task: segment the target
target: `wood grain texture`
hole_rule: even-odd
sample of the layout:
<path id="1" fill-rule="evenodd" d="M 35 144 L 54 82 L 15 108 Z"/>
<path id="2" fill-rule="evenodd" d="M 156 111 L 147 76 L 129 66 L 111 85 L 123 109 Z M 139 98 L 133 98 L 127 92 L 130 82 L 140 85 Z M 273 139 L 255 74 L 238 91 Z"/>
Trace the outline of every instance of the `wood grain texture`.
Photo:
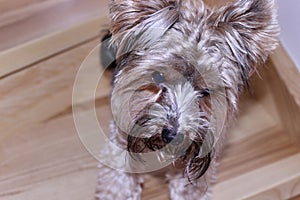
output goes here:
<path id="1" fill-rule="evenodd" d="M 107 6 L 108 0 L 84 0 L 86 1 L 78 0 L 24 0 L 20 1 L 12 0 L 1 0 L 0 15 L 0 52 L 20 45 L 43 36 L 68 28 L 75 26 L 100 16 L 104 16 L 108 13 Z M 94 27 L 93 29 L 98 29 L 101 27 Z M 89 31 L 88 29 L 83 31 Z"/>
<path id="2" fill-rule="evenodd" d="M 300 74 L 296 67 L 281 45 L 277 50 L 271 57 L 269 61 L 268 65 L 270 69 L 266 75 L 268 78 L 268 84 L 271 89 L 271 93 L 276 105 L 282 123 L 285 128 L 297 144 L 300 145 L 300 83 Z"/>
<path id="3" fill-rule="evenodd" d="M 40 1 L 28 0 L 28 2 L 5 1 L 3 3 L 6 8 L 0 15 L 0 78 L 23 69 L 42 60 L 80 44 L 93 38 L 99 37 L 101 33 L 101 29 L 107 21 L 107 1 L 97 0 L 80 1 L 78 0 L 52 0 Z M 13 40 L 9 38 L 14 38 Z"/>
<path id="4" fill-rule="evenodd" d="M 298 107 L 300 107 L 300 74 L 295 65 L 286 51 L 282 45 L 279 45 L 276 51 L 270 57 L 270 62 L 269 64 L 274 67 L 282 83 L 286 88 L 291 97 L 295 102 Z"/>
<path id="5" fill-rule="evenodd" d="M 25 70 L 0 80 L 0 89 L 1 97 L 0 102 L 1 110 L 0 110 L 2 119 L 0 123 L 0 140 L 7 135 L 15 133 L 22 130 L 25 127 L 29 127 L 34 124 L 44 121 L 71 107 L 72 99 L 72 91 L 77 71 L 85 58 L 98 44 L 99 38 L 49 59 L 33 66 Z M 98 98 L 108 95 L 110 90 L 110 76 L 107 76 L 102 80 L 101 85 L 97 93 Z M 95 70 L 89 75 L 97 74 L 101 69 L 99 62 L 99 55 L 95 53 L 90 57 L 93 62 L 92 66 Z"/>
<path id="6" fill-rule="evenodd" d="M 63 199 L 93 199 L 97 172 L 97 161 L 85 150 L 78 137 L 71 114 L 65 114 L 46 121 L 34 124 L 2 139 L 0 144 L 0 168 L 0 198 L 16 200 L 22 199 L 29 200 L 39 199 L 46 196 L 46 200 Z M 298 162 L 300 150 L 279 127 L 274 126 L 265 119 L 265 115 L 258 110 L 263 109 L 258 102 L 252 101 L 244 103 L 252 109 L 246 108 L 238 119 L 249 122 L 243 124 L 252 124 L 258 121 L 264 121 L 270 125 L 266 127 L 269 131 L 259 132 L 253 135 L 250 130 L 240 125 L 234 130 L 246 135 L 250 134 L 250 138 L 237 138 L 233 135 L 230 140 L 231 145 L 227 147 L 225 155 L 220 165 L 218 179 L 219 183 L 215 187 L 216 199 L 242 199 L 246 196 L 272 196 L 279 191 L 283 191 L 281 195 L 292 196 L 300 193 L 297 185 L 300 171 L 298 167 Z M 163 179 L 150 176 L 146 176 L 145 188 L 143 192 L 143 199 L 147 200 L 154 199 L 165 199 L 169 196 L 166 183 Z M 97 116 L 102 127 L 108 132 L 108 124 L 111 117 L 108 98 L 97 102 Z M 249 110 L 257 110 L 259 115 L 254 117 Z M 231 198 L 221 198 L 225 196 Z"/>
<path id="7" fill-rule="evenodd" d="M 101 7 L 106 1 L 90 0 L 86 1 L 74 0 L 30 0 L 18 1 L 0 0 L 1 5 L 0 10 L 0 47 L 7 50 L 0 52 L 0 73 L 3 77 L 0 81 L 0 116 L 0 199 L 11 200 L 35 200 L 40 199 L 55 200 L 60 199 L 85 200 L 94 199 L 97 170 L 97 162 L 87 151 L 82 144 L 76 131 L 72 115 L 72 88 L 76 75 L 83 60 L 99 42 L 99 24 L 106 23 L 102 20 L 105 7 Z M 253 91 L 241 98 L 241 112 L 231 132 L 230 138 L 219 167 L 218 182 L 214 190 L 214 199 L 229 200 L 251 199 L 264 200 L 288 199 L 300 194 L 300 149 L 297 143 L 299 136 L 299 86 L 300 78 L 299 74 L 282 47 L 280 46 L 269 62 L 262 80 L 254 77 Z M 105 133 L 109 133 L 108 124 L 111 118 L 109 105 L 110 73 L 105 73 L 98 85 L 96 95 L 97 117 Z M 147 175 L 143 193 L 143 200 L 158 199 L 164 200 L 168 198 L 168 187 L 164 179 Z M 83 86 L 87 87 L 91 84 L 89 78 L 101 73 L 98 50 L 95 50 L 85 64 L 93 67 L 83 75 L 87 78 Z M 89 108 L 86 103 L 94 100 L 86 97 L 86 91 L 82 91 L 80 102 L 82 116 Z M 210 5 L 219 6 L 229 1 L 205 0 Z"/>
<path id="8" fill-rule="evenodd" d="M 99 27 L 103 26 L 104 21 L 107 21 L 103 18 L 96 18 L 79 25 L 66 30 L 59 31 L 49 35 L 42 37 L 8 50 L 0 52 L 0 78 L 21 70 L 47 58 L 54 55 L 62 52 L 66 50 L 89 40 L 93 38 L 99 38 L 100 34 Z"/>
<path id="9" fill-rule="evenodd" d="M 244 199 L 269 199 L 276 200 L 287 199 L 295 195 L 299 195 L 300 185 L 300 152 L 298 154 L 288 157 L 272 164 L 261 168 L 256 169 L 227 181 L 217 184 L 214 189 L 214 199 L 218 200 L 229 199 L 235 200 Z M 288 187 L 283 187 L 283 184 L 288 184 Z"/>
<path id="10" fill-rule="evenodd" d="M 0 174 L 0 199 L 28 200 L 39 199 L 45 199 L 49 200 L 60 199 L 93 199 L 95 190 L 96 176 L 96 170 L 97 162 L 87 152 L 81 144 L 76 134 L 71 118 L 66 122 L 64 119 L 53 122 L 36 125 L 28 130 L 24 129 L 14 137 L 7 138 L 5 142 L 1 141 L 0 152 L 1 158 L 0 165 L 1 169 Z"/>
<path id="11" fill-rule="evenodd" d="M 48 0 L 44 1 L 40 0 L 13 1 L 3 0 L 3 6 L 0 13 L 0 78 L 22 69 L 30 65 L 73 46 L 77 45 L 83 42 L 99 35 L 101 25 L 107 22 L 106 16 L 108 10 L 107 6 L 108 0 L 90 0 L 86 1 L 74 0 Z M 221 5 L 228 1 L 224 0 L 222 1 L 205 1 L 209 5 Z M 14 38 L 12 41 L 10 38 Z"/>
<path id="12" fill-rule="evenodd" d="M 299 178 L 296 178 L 292 177 L 291 179 L 284 183 L 279 183 L 277 186 L 271 185 L 271 187 L 265 191 L 261 192 L 261 193 L 250 198 L 247 199 L 254 200 L 259 200 L 263 199 L 270 200 L 277 200 L 290 199 L 291 196 L 299 195 L 299 192 L 298 191 L 300 186 L 300 182 Z M 292 198 L 291 197 L 292 200 L 297 199 L 299 200 L 299 196 L 298 197 Z"/>

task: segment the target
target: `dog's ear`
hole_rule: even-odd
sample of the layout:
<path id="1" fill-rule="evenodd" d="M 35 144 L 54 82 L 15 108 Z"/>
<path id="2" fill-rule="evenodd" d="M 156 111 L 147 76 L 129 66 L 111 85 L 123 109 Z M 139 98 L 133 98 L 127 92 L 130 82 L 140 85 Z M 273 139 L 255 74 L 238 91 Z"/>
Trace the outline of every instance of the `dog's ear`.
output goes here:
<path id="1" fill-rule="evenodd" d="M 111 21 L 112 42 L 117 48 L 117 56 L 124 54 L 136 49 L 141 48 L 146 48 L 159 39 L 177 20 L 179 15 L 177 9 L 177 5 L 175 1 L 169 0 L 145 0 L 141 1 L 137 0 L 113 0 L 110 7 Z"/>
<path id="2" fill-rule="evenodd" d="M 215 50 L 219 51 L 226 60 L 228 66 L 226 68 L 230 69 L 233 65 L 236 68 L 231 70 L 236 71 L 234 76 L 237 76 L 239 80 L 233 80 L 236 82 L 242 81 L 242 83 L 246 83 L 250 75 L 255 71 L 257 66 L 265 61 L 270 53 L 277 47 L 277 39 L 279 31 L 276 13 L 277 10 L 275 4 L 275 0 L 239 0 L 234 3 L 229 4 L 218 9 L 212 10 L 210 15 L 208 18 L 207 23 L 212 32 L 212 38 L 209 45 L 215 47 Z"/>

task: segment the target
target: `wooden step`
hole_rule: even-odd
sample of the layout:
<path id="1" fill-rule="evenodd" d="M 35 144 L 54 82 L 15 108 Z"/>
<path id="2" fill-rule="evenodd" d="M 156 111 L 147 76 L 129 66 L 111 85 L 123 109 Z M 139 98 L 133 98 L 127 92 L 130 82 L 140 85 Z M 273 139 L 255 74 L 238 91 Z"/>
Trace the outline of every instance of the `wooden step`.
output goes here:
<path id="1" fill-rule="evenodd" d="M 0 199 L 20 200 L 53 199 L 93 199 L 95 193 L 97 170 L 97 162 L 84 147 L 77 133 L 72 114 L 72 92 L 77 73 L 84 65 L 91 69 L 85 72 L 84 88 L 88 88 L 92 84 L 91 77 L 95 77 L 103 72 L 99 59 L 99 43 L 102 29 L 107 28 L 106 5 L 107 1 L 95 0 L 82 1 L 76 0 L 35 0 L 13 1 L 3 0 L 0 15 L 0 110 L 1 114 L 0 131 Z M 232 127 L 230 138 L 219 167 L 218 182 L 214 188 L 214 200 L 265 199 L 287 199 L 300 195 L 300 84 L 300 75 L 281 45 L 271 57 L 266 66 L 261 72 L 262 80 L 256 75 L 251 81 L 252 89 L 241 97 L 240 113 L 234 127 Z M 109 133 L 108 124 L 111 118 L 109 99 L 111 75 L 106 71 L 96 87 L 95 99 L 88 97 L 89 90 L 83 90 L 76 105 L 82 115 L 89 111 L 91 102 L 95 101 L 98 120 L 105 133 Z M 168 199 L 168 189 L 164 180 L 147 175 L 142 199 Z M 222 4 L 226 1 L 205 0 L 212 5 Z"/>

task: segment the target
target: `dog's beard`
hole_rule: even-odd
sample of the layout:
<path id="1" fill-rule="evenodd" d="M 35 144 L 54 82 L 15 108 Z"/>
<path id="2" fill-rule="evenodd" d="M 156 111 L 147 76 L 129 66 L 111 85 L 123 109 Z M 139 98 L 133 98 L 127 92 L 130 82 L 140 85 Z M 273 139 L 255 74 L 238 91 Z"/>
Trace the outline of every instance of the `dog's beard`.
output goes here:
<path id="1" fill-rule="evenodd" d="M 185 166 L 185 173 L 190 183 L 195 181 L 205 174 L 210 164 L 213 152 L 214 137 L 211 132 L 208 131 L 200 135 L 204 135 L 196 141 L 190 140 L 192 139 L 185 135 L 183 140 L 180 144 L 172 141 L 168 144 L 163 142 L 161 133 L 158 133 L 148 138 L 134 137 L 136 136 L 129 135 L 127 139 L 127 149 L 130 155 L 134 160 L 139 161 L 143 161 L 143 157 L 140 157 L 139 153 L 157 152 L 157 157 L 160 162 L 168 162 L 173 163 L 173 165 L 180 163 L 180 166 Z"/>
<path id="2" fill-rule="evenodd" d="M 214 140 L 213 131 L 210 125 L 207 113 L 199 110 L 199 96 L 197 95 L 190 101 L 185 102 L 185 99 L 180 99 L 189 105 L 184 108 L 181 104 L 180 108 L 178 104 L 174 99 L 176 95 L 172 96 L 170 89 L 171 88 L 166 87 L 157 99 L 157 102 L 147 104 L 136 116 L 134 125 L 127 138 L 127 149 L 131 157 L 135 160 L 140 161 L 144 159 L 139 155 L 142 153 L 156 152 L 159 162 L 179 163 L 180 165 L 185 167 L 185 173 L 190 182 L 194 182 L 204 174 L 207 170 L 211 161 Z M 170 129 L 177 133 L 175 133 L 173 138 L 169 139 L 164 139 L 164 132 Z M 193 88 L 184 86 L 182 86 L 187 88 L 180 88 L 181 92 L 188 88 L 189 89 Z M 183 109 L 190 109 L 195 111 L 181 110 Z M 167 98 L 173 98 L 172 100 Z"/>
<path id="3" fill-rule="evenodd" d="M 155 164 L 161 161 L 163 167 L 175 162 L 180 164 L 183 168 L 187 177 L 191 182 L 195 181 L 205 173 L 214 155 L 213 150 L 215 144 L 221 132 L 223 119 L 227 112 L 227 101 L 223 85 L 222 79 L 220 79 L 218 70 L 213 67 L 210 59 L 203 55 L 203 63 L 195 66 L 181 59 L 163 60 L 153 58 L 161 58 L 154 54 L 141 58 L 138 63 L 134 63 L 129 55 L 128 65 L 117 74 L 112 98 L 113 112 L 117 126 L 122 133 L 126 134 L 127 148 L 129 153 L 128 160 L 133 160 L 134 164 L 128 163 L 132 169 L 142 168 L 143 158 L 148 161 L 147 157 L 149 152 L 155 152 Z M 162 137 L 164 129 L 174 129 L 176 133 L 181 135 L 181 138 L 175 138 L 171 142 L 168 138 L 164 142 Z M 214 111 L 217 110 L 223 111 L 220 115 Z M 160 66 L 159 69 L 152 66 Z M 175 146 L 172 142 L 178 143 Z"/>

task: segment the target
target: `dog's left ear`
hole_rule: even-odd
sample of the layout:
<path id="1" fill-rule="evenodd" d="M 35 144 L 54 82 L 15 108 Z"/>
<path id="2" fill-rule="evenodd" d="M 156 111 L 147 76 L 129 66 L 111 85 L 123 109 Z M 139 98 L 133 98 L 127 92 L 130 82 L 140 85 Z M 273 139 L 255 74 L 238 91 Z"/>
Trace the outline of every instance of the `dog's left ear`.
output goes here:
<path id="1" fill-rule="evenodd" d="M 215 47 L 230 64 L 235 66 L 239 69 L 235 69 L 239 73 L 237 82 L 246 82 L 251 74 L 255 71 L 257 66 L 265 61 L 270 53 L 275 49 L 278 43 L 277 40 L 279 29 L 276 12 L 275 0 L 238 0 L 237 2 L 229 4 L 217 10 L 212 10 L 207 22 L 208 27 L 211 28 L 213 37 L 212 38 L 209 45 Z"/>
<path id="2" fill-rule="evenodd" d="M 168 0 L 140 0 L 142 1 L 134 0 L 112 0 L 110 7 L 111 21 L 112 43 L 117 49 L 117 57 L 121 55 L 125 54 L 131 51 L 140 49 L 144 49 L 150 46 L 155 42 L 159 40 L 163 35 L 177 20 L 179 16 L 178 8 L 176 1 Z"/>

